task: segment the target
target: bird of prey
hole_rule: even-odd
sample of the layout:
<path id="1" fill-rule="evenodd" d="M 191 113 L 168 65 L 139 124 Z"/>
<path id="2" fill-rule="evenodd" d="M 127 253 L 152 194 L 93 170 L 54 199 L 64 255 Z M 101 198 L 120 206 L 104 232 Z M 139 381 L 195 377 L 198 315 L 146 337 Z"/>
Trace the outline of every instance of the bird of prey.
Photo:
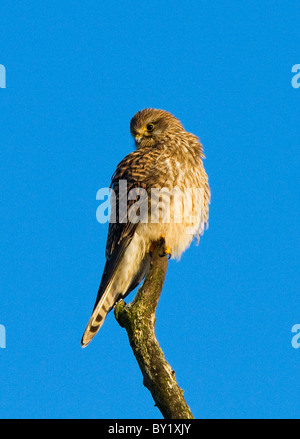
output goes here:
<path id="1" fill-rule="evenodd" d="M 153 244 L 164 237 L 167 255 L 179 259 L 183 251 L 189 247 L 194 237 L 199 238 L 207 225 L 210 199 L 210 192 L 207 175 L 203 165 L 203 148 L 198 138 L 184 129 L 180 121 L 170 113 L 163 110 L 148 108 L 137 112 L 130 122 L 130 131 L 135 140 L 136 150 L 128 154 L 118 165 L 112 177 L 111 188 L 115 195 L 111 211 L 114 221 L 110 220 L 106 248 L 106 261 L 93 312 L 81 341 L 82 347 L 86 347 L 102 326 L 106 316 L 120 298 L 127 296 L 143 279 L 149 269 Z M 120 186 L 126 182 L 125 198 L 121 193 Z M 135 201 L 143 198 L 138 208 L 134 210 Z M 132 208 L 135 213 L 139 213 L 138 220 L 132 214 Z M 184 214 L 175 216 L 175 212 L 182 210 Z M 133 189 L 136 197 L 129 196 Z"/>

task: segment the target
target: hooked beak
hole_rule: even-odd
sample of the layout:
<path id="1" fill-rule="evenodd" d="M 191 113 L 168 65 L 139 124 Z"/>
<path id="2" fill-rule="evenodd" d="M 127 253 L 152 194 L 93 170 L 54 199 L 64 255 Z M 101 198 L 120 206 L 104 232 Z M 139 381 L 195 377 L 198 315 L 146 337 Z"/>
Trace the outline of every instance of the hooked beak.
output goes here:
<path id="1" fill-rule="evenodd" d="M 136 131 L 134 135 L 135 140 L 139 140 L 140 139 L 144 136 L 147 131 L 146 125 L 143 129 L 139 129 L 139 131 Z"/>

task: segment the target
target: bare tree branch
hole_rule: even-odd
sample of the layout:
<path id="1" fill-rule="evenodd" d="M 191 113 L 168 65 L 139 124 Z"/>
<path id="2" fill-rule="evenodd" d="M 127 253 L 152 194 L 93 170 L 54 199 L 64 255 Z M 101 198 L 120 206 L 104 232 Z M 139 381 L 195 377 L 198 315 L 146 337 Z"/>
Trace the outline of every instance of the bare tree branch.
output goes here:
<path id="1" fill-rule="evenodd" d="M 126 329 L 131 347 L 136 358 L 143 375 L 145 385 L 151 393 L 157 407 L 158 407 L 165 419 L 192 419 L 193 416 L 184 398 L 183 391 L 178 385 L 175 378 L 175 374 L 171 367 L 166 360 L 162 351 L 156 339 L 154 330 L 155 322 L 155 314 L 167 271 L 168 263 L 168 258 L 163 256 L 166 247 L 163 239 L 156 244 L 151 263 L 150 269 L 141 288 L 138 291 L 132 303 L 126 305 L 123 300 L 119 301 L 115 307 L 115 316 L 119 324 Z"/>

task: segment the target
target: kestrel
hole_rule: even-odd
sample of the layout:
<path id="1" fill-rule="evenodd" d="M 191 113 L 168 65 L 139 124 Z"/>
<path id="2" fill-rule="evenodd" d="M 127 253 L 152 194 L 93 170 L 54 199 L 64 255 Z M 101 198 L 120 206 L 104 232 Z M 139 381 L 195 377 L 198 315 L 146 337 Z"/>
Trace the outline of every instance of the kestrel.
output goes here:
<path id="1" fill-rule="evenodd" d="M 154 109 L 144 109 L 135 114 L 130 123 L 130 131 L 135 140 L 136 150 L 127 155 L 118 165 L 112 177 L 111 188 L 115 195 L 111 211 L 111 220 L 113 216 L 115 221 L 110 220 L 106 248 L 106 261 L 93 312 L 81 341 L 83 347 L 87 346 L 103 324 L 106 316 L 120 298 L 124 298 L 143 280 L 150 266 L 152 245 L 163 237 L 166 245 L 166 254 L 179 259 L 183 251 L 189 247 L 194 237 L 199 238 L 208 223 L 210 192 L 207 175 L 203 165 L 203 148 L 197 137 L 184 129 L 180 121 L 167 111 Z M 126 192 L 122 196 L 120 188 L 126 184 Z M 136 200 L 140 200 L 139 209 L 135 205 Z M 132 212 L 136 214 L 137 221 Z"/>

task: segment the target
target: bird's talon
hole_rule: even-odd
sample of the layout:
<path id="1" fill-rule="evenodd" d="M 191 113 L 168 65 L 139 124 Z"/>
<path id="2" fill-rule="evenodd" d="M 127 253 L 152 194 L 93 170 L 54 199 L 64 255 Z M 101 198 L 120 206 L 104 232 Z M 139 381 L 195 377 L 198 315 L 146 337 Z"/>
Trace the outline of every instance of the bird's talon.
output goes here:
<path id="1" fill-rule="evenodd" d="M 170 247 L 167 247 L 163 254 L 160 255 L 160 257 L 162 257 L 167 256 L 168 258 L 169 259 L 170 259 L 172 255 L 171 256 L 171 251 Z"/>

